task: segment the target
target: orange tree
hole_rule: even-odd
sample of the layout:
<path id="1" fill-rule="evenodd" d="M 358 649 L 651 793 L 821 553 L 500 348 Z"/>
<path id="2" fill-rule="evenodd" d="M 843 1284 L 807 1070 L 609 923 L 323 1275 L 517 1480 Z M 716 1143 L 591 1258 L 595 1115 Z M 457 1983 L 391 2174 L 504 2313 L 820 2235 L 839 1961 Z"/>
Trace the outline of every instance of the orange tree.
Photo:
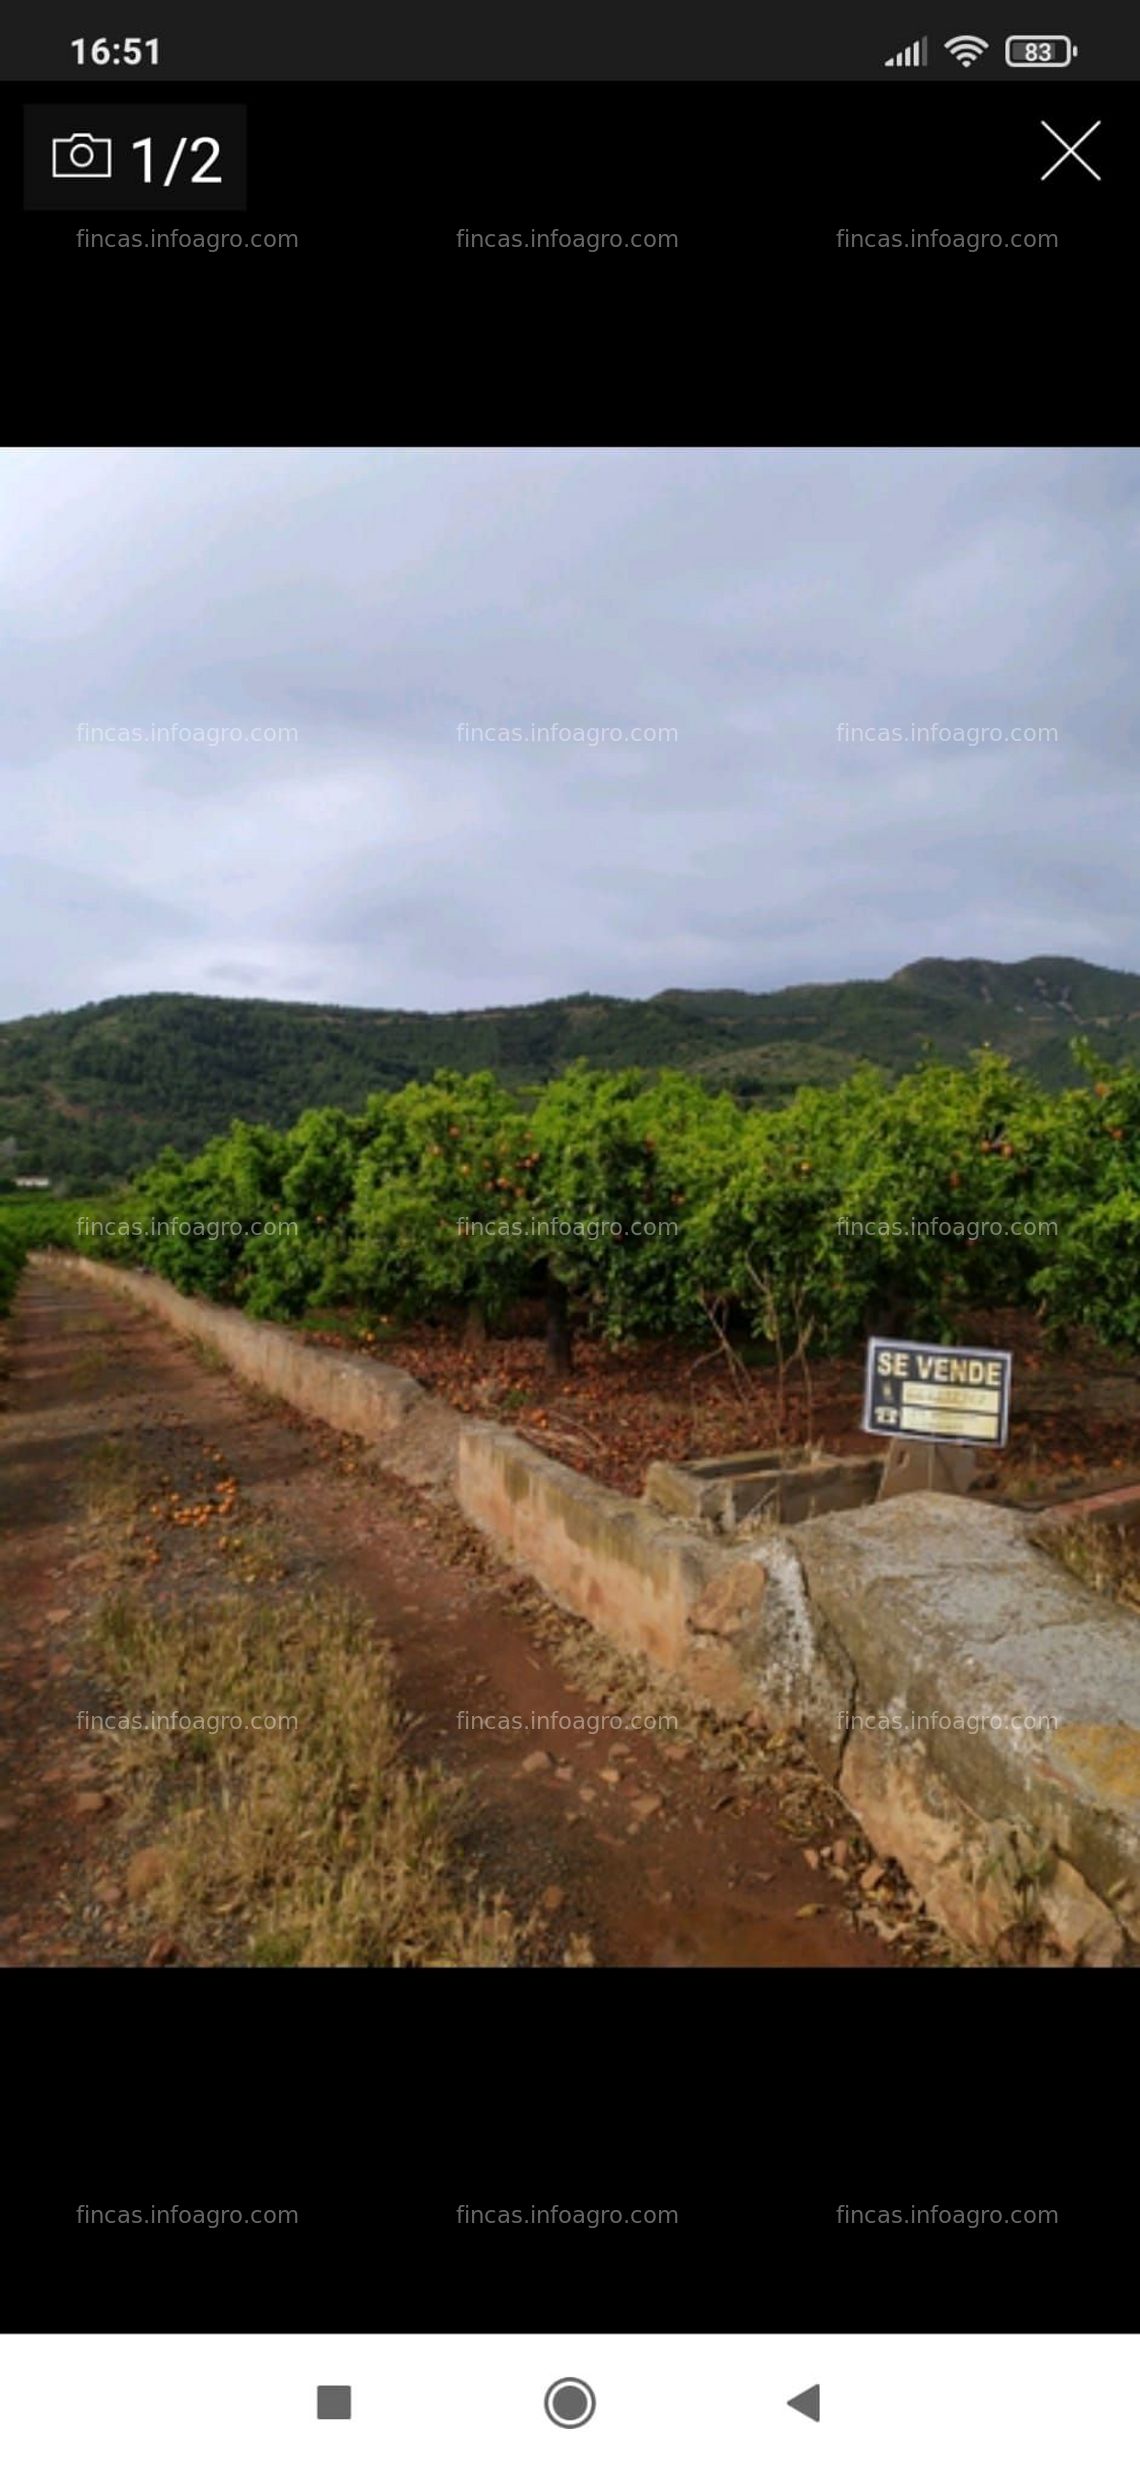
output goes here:
<path id="1" fill-rule="evenodd" d="M 951 1339 L 961 1314 L 970 1308 L 1013 1304 L 1024 1300 L 1043 1255 L 1038 1197 L 1054 1102 L 1001 1058 L 983 1049 L 968 1069 L 925 1063 L 888 1090 L 867 1087 L 863 1104 L 859 1082 L 846 1084 L 839 1094 L 844 1125 L 841 1146 L 840 1241 L 866 1249 L 869 1316 L 887 1325 L 901 1311 L 917 1319 L 924 1334 Z"/>
<path id="2" fill-rule="evenodd" d="M 732 1155 L 703 1195 L 690 1231 L 691 1277 L 708 1313 L 722 1327 L 733 1317 L 782 1353 L 810 1345 L 831 1349 L 847 1344 L 861 1326 L 874 1273 L 871 1255 L 843 1239 L 837 1231 L 848 1180 L 845 1148 L 856 1113 L 878 1104 L 878 1083 L 871 1075 L 859 1090 L 804 1089 L 778 1111 L 750 1111 L 740 1123 Z"/>
<path id="3" fill-rule="evenodd" d="M 228 1133 L 217 1137 L 189 1162 L 169 1148 L 132 1186 L 116 1210 L 98 1214 L 115 1220 L 117 1231 L 91 1241 L 82 1248 L 111 1257 L 141 1260 L 184 1292 L 198 1292 L 217 1300 L 244 1301 L 248 1282 L 246 1260 L 250 1221 L 279 1214 L 287 1136 L 268 1127 L 234 1121 Z"/>
<path id="4" fill-rule="evenodd" d="M 50 1196 L 31 1199 L 19 1191 L 0 1196 L 0 1317 L 8 1312 L 28 1252 L 35 1247 L 74 1249 L 79 1225 L 84 1216 L 99 1214 L 109 1206 L 104 1199 L 54 1199 Z"/>
<path id="5" fill-rule="evenodd" d="M 741 1130 L 734 1164 L 705 1204 L 692 1235 L 702 1291 L 715 1309 L 745 1315 L 754 1331 L 783 1351 L 800 1345 L 835 1351 L 904 1316 L 920 1331 L 949 1339 L 966 1307 L 1023 1300 L 1043 1254 L 1041 1237 L 1024 1231 L 1034 1218 L 1053 1102 L 999 1059 L 983 1052 L 969 1069 L 927 1064 L 890 1088 L 878 1072 L 866 1067 L 835 1088 L 804 1087 L 785 1108 L 750 1114 Z"/>
<path id="6" fill-rule="evenodd" d="M 1055 1331 L 1082 1321 L 1109 1345 L 1140 1346 L 1140 1073 L 1134 1066 L 1114 1067 L 1101 1061 L 1084 1041 L 1076 1043 L 1076 1054 L 1090 1076 L 1086 1087 L 1065 1091 L 1052 1101 L 1039 1183 L 1041 1214 L 1056 1222 L 1056 1236 L 1044 1244 L 1044 1260 L 1030 1284 L 1046 1318 Z"/>
<path id="7" fill-rule="evenodd" d="M 300 1318 L 311 1305 L 336 1302 L 343 1292 L 344 1270 L 351 1234 L 351 1212 L 357 1167 L 370 1133 L 370 1113 L 358 1117 L 331 1107 L 306 1111 L 284 1136 L 260 1215 L 275 1220 L 274 1226 L 249 1236 L 243 1248 L 240 1299 L 251 1312 L 279 1319 Z"/>
<path id="8" fill-rule="evenodd" d="M 445 1305 L 465 1305 L 475 1324 L 496 1315 L 524 1289 L 529 1260 L 525 1224 L 529 1211 L 530 1134 L 525 1116 L 489 1071 L 465 1076 L 449 1070 L 368 1104 L 366 1133 L 354 1177 L 340 1289 L 374 1310 L 424 1314 Z"/>
<path id="9" fill-rule="evenodd" d="M 23 1264 L 27 1247 L 24 1232 L 8 1212 L 3 1210 L 0 1214 L 0 1316 L 8 1314 Z"/>
<path id="10" fill-rule="evenodd" d="M 654 1079 L 637 1070 L 609 1074 L 578 1064 L 541 1092 L 531 1118 L 533 1211 L 532 1258 L 543 1268 L 547 1306 L 547 1352 L 552 1368 L 569 1365 L 569 1300 L 581 1299 L 594 1323 L 612 1338 L 684 1330 L 697 1324 L 701 1308 L 691 1236 L 694 1218 L 733 1158 L 744 1118 L 737 1102 L 676 1071 L 663 1072 Z"/>

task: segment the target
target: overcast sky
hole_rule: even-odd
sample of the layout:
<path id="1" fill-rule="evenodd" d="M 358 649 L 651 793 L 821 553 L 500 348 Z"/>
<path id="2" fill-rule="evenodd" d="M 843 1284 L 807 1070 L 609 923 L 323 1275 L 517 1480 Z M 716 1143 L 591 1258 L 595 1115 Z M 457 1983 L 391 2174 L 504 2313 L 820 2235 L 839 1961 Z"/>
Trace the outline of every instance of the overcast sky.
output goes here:
<path id="1" fill-rule="evenodd" d="M 770 988 L 810 979 L 884 975 L 922 954 L 1008 958 L 1056 952 L 1140 969 L 1136 860 L 1138 454 L 1125 451 L 203 450 L 9 452 L 3 462 L 3 901 L 0 905 L 0 1018 L 142 990 L 175 990 L 436 1009 L 523 1001 L 582 990 L 644 996 L 668 986 Z M 842 731 L 916 727 L 1003 730 L 1002 743 L 858 743 Z M 84 731 L 246 731 L 242 741 L 93 743 Z M 620 741 L 531 743 L 530 729 L 623 732 Z M 1013 743 L 1008 732 L 1055 728 L 1057 743 Z M 514 728 L 526 739 L 482 744 L 469 732 Z M 253 740 L 254 729 L 296 732 L 293 742 Z"/>

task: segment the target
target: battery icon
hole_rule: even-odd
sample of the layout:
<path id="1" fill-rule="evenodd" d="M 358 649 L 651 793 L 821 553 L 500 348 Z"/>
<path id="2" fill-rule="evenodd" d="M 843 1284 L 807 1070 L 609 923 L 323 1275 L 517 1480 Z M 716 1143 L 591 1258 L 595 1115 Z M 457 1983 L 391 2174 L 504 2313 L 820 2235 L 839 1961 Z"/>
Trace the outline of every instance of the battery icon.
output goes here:
<path id="1" fill-rule="evenodd" d="M 1077 56 L 1077 46 L 1068 37 L 1009 37 L 1005 42 L 1005 63 L 1012 68 L 1050 69 L 1067 67 Z"/>

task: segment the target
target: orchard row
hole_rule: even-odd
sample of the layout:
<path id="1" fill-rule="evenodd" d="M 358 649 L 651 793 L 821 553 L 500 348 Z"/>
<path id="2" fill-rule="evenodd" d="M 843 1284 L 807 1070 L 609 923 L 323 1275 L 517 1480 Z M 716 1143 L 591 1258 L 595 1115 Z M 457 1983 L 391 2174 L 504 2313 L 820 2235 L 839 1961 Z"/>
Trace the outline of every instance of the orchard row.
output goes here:
<path id="1" fill-rule="evenodd" d="M 616 1338 L 725 1329 L 832 1353 L 901 1313 L 917 1333 L 950 1340 L 971 1308 L 1031 1304 L 1054 1329 L 1085 1323 L 1111 1344 L 1140 1345 L 1140 1071 L 1102 1066 L 1082 1050 L 1083 1086 L 1051 1094 L 986 1050 L 966 1069 L 930 1063 L 891 1085 L 867 1068 L 836 1088 L 806 1087 L 779 1110 L 752 1109 L 682 1073 L 602 1073 L 579 1065 L 523 1102 L 488 1073 L 449 1073 L 370 1100 L 358 1116 L 331 1107 L 307 1112 L 287 1131 L 239 1122 L 187 1162 L 168 1150 L 116 1202 L 0 1212 L 0 1294 L 14 1274 L 18 1217 L 96 1254 L 144 1264 L 179 1286 L 275 1319 L 299 1319 L 317 1307 L 346 1306 L 380 1320 L 467 1311 L 492 1326 L 518 1299 L 545 1292 L 555 1353 L 576 1318 Z M 79 1215 L 112 1220 L 111 1232 L 75 1231 Z"/>

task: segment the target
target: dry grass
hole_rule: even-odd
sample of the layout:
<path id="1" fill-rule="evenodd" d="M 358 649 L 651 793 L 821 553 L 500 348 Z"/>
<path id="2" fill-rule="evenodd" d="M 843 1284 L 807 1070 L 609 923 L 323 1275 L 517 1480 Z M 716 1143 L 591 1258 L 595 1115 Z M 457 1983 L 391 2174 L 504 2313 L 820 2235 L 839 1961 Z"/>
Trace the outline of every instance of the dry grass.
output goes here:
<path id="1" fill-rule="evenodd" d="M 179 1333 L 179 1341 L 202 1368 L 213 1373 L 230 1373 L 232 1369 L 228 1360 L 213 1343 L 193 1335 Z"/>
<path id="2" fill-rule="evenodd" d="M 85 1343 L 76 1354 L 71 1369 L 72 1385 L 79 1390 L 91 1389 L 104 1373 L 111 1360 L 111 1349 L 105 1341 L 94 1339 Z"/>
<path id="3" fill-rule="evenodd" d="M 91 1519 L 99 1525 L 106 1521 L 122 1527 L 136 1516 L 147 1496 L 149 1487 L 137 1449 L 133 1444 L 115 1437 L 99 1442 L 91 1451 L 83 1472 L 82 1486 L 84 1504 Z"/>
<path id="4" fill-rule="evenodd" d="M 1031 1526 L 1031 1540 L 1050 1554 L 1083 1583 L 1134 1610 L 1140 1611 L 1140 1523 L 1129 1526 L 1075 1519 L 1041 1527 Z"/>
<path id="5" fill-rule="evenodd" d="M 263 1605 L 233 1596 L 194 1616 L 158 1620 L 130 1595 L 110 1599 L 96 1619 L 94 1643 L 123 1707 L 229 1719 L 224 1729 L 120 1733 L 115 1738 L 132 1836 L 146 1823 L 157 1857 L 149 1907 L 196 1961 L 286 1966 L 505 1967 L 518 1961 L 522 1936 L 502 1902 L 476 1894 L 457 1870 L 445 1813 L 450 1791 L 437 1777 L 411 1771 L 403 1756 L 407 1736 L 393 1694 L 390 1663 L 374 1640 L 366 1612 L 350 1599 L 313 1594 Z"/>

